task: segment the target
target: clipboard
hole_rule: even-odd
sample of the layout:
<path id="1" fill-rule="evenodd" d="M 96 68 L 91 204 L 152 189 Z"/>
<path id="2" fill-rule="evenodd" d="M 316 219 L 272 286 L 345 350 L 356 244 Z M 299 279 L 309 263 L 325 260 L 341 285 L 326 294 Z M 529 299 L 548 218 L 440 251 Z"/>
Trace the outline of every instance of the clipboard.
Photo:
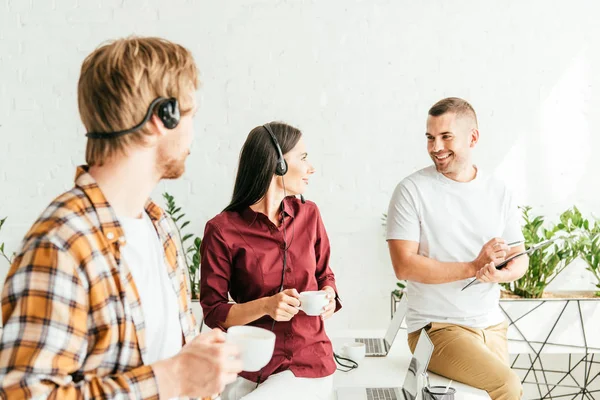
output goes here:
<path id="1" fill-rule="evenodd" d="M 531 247 L 525 251 L 519 253 L 512 256 L 500 263 L 494 267 L 498 270 L 502 269 L 510 262 L 515 259 L 524 255 L 529 254 L 552 243 L 560 238 L 556 237 L 554 237 L 556 238 L 546 240 L 541 242 L 536 245 Z M 483 282 L 476 280 L 478 279 L 474 279 L 461 289 L 462 292 L 469 287 L 476 284 L 483 283 Z"/>

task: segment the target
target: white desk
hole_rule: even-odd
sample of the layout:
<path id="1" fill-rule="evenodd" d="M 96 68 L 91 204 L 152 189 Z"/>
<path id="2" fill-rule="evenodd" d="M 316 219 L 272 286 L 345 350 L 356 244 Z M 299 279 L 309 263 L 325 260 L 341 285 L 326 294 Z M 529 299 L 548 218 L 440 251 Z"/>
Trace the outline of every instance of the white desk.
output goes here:
<path id="1" fill-rule="evenodd" d="M 336 371 L 334 375 L 334 387 L 401 387 L 412 355 L 407 342 L 407 331 L 401 328 L 389 354 L 385 357 L 366 357 L 359 363 L 359 367 L 349 372 Z M 333 331 L 328 333 L 337 355 L 343 343 L 352 338 L 384 337 L 384 331 L 357 331 Z M 451 385 L 456 389 L 455 399 L 468 400 L 490 399 L 489 395 L 484 391 L 454 381 Z M 450 380 L 429 372 L 431 386 L 446 386 Z"/>

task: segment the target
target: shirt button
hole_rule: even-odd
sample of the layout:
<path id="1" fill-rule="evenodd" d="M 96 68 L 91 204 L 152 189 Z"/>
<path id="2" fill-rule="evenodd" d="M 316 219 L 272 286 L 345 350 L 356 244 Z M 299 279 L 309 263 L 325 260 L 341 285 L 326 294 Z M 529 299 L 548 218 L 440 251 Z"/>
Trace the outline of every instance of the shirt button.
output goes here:
<path id="1" fill-rule="evenodd" d="M 285 243 L 281 243 L 280 248 L 281 246 L 281 249 L 285 250 L 286 248 L 286 244 Z"/>
<path id="2" fill-rule="evenodd" d="M 291 273 L 292 271 L 293 270 L 289 267 L 287 267 L 286 272 Z"/>
<path id="3" fill-rule="evenodd" d="M 107 238 L 107 239 L 111 240 L 114 239 L 114 235 L 113 232 L 108 232 L 106 236 Z"/>

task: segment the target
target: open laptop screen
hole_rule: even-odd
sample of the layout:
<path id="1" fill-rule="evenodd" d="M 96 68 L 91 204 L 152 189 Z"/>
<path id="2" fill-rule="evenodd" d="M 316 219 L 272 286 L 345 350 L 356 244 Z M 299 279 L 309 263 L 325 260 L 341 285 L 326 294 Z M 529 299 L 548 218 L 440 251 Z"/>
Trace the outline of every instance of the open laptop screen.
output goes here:
<path id="1" fill-rule="evenodd" d="M 433 344 L 424 329 L 421 331 L 418 342 L 406 373 L 403 388 L 409 393 L 414 396 L 416 396 L 418 388 L 418 377 L 427 371 L 428 365 L 434 348 Z"/>
<path id="2" fill-rule="evenodd" d="M 397 307 L 396 311 L 384 337 L 384 342 L 388 345 L 388 349 L 390 348 L 400 328 L 406 314 L 407 310 L 407 295 L 403 295 Z"/>

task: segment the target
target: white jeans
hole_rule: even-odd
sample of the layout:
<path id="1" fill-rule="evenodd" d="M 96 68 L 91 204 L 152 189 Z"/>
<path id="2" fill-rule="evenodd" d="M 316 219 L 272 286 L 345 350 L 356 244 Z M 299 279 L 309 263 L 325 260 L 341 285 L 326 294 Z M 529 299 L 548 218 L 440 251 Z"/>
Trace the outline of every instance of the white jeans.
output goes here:
<path id="1" fill-rule="evenodd" d="M 255 383 L 239 376 L 236 381 L 228 385 L 221 395 L 221 400 L 277 400 L 281 399 L 290 400 L 330 400 L 333 395 L 333 376 L 318 378 L 307 378 L 295 377 L 291 371 L 288 370 L 272 375 L 257 388 Z"/>

